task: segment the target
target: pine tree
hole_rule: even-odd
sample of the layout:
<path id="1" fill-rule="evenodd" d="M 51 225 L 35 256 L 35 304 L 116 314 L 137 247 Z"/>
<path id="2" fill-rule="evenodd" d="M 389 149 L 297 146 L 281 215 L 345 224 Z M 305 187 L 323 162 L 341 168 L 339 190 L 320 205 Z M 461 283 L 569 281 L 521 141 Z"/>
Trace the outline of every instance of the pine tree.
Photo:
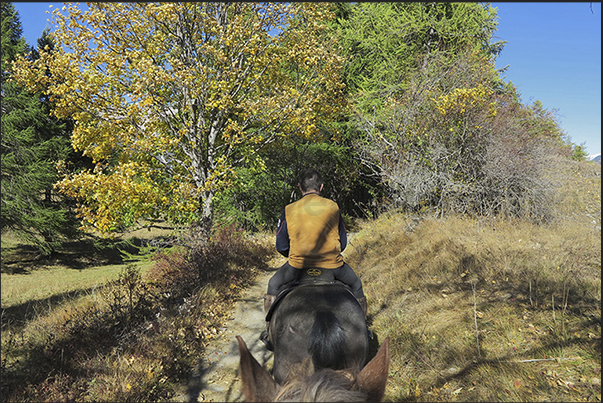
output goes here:
<path id="1" fill-rule="evenodd" d="M 12 3 L 1 3 L 2 24 L 1 77 L 1 218 L 0 230 L 3 234 L 8 230 L 21 239 L 36 246 L 42 254 L 50 254 L 63 241 L 77 235 L 76 220 L 64 198 L 58 197 L 52 186 L 59 180 L 57 163 L 70 157 L 72 153 L 69 138 L 69 129 L 66 122 L 62 122 L 49 116 L 50 101 L 40 94 L 29 93 L 11 80 L 11 63 L 18 55 L 30 53 L 30 57 L 36 57 L 37 53 L 27 45 L 23 37 L 19 17 Z M 53 48 L 53 41 L 48 31 L 44 31 L 43 35 L 38 41 L 38 46 Z"/>

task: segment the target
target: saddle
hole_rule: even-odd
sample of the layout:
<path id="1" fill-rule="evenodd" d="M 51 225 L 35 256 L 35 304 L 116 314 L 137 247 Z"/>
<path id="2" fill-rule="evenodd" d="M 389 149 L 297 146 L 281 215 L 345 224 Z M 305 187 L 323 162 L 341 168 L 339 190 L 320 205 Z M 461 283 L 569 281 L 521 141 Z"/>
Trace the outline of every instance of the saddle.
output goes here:
<path id="1" fill-rule="evenodd" d="M 282 286 L 267 313 L 265 319 L 266 323 L 270 321 L 274 311 L 281 300 L 292 290 L 297 287 L 313 284 L 314 285 L 318 284 L 325 285 L 340 284 L 345 286 L 345 289 L 353 295 L 351 289 L 345 284 L 337 280 L 336 281 L 332 270 L 319 268 L 308 268 L 306 269 L 299 269 L 300 273 L 298 277 L 295 281 L 286 284 Z"/>

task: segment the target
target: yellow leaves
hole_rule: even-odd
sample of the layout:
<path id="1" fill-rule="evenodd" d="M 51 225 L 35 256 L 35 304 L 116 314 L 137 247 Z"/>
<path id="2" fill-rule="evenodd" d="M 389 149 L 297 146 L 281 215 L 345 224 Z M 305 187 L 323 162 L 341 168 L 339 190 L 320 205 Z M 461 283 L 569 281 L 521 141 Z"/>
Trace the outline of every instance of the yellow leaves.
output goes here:
<path id="1" fill-rule="evenodd" d="M 16 60 L 12 62 L 11 66 L 12 72 L 11 81 L 13 80 L 31 92 L 38 92 L 46 89 L 50 80 L 50 79 L 45 73 L 47 66 L 47 51 L 41 50 L 39 59 L 34 61 L 30 61 L 24 56 L 17 56 Z"/>
<path id="2" fill-rule="evenodd" d="M 456 88 L 449 94 L 439 96 L 437 99 L 431 98 L 436 102 L 436 107 L 439 112 L 443 116 L 452 112 L 456 112 L 462 115 L 466 113 L 470 109 L 477 107 L 481 107 L 484 103 L 494 92 L 480 83 L 477 87 L 471 88 Z M 490 102 L 489 107 L 493 104 Z"/>
<path id="3" fill-rule="evenodd" d="M 80 214 L 86 225 L 101 232 L 110 231 L 132 222 L 145 214 L 187 215 L 201 211 L 202 199 L 230 183 L 234 174 L 232 149 L 247 157 L 254 149 L 277 136 L 298 135 L 311 139 L 317 136 L 321 127 L 339 114 L 345 104 L 341 71 L 344 61 L 335 51 L 337 44 L 324 35 L 332 12 L 325 4 L 253 3 L 229 3 L 223 11 L 214 3 L 90 3 L 84 12 L 74 3 L 52 13 L 57 45 L 55 52 L 41 51 L 37 61 L 17 60 L 14 65 L 16 79 L 32 88 L 47 88 L 54 105 L 54 116 L 74 119 L 73 146 L 98 163 L 96 170 L 66 176 L 57 187 L 81 201 Z M 288 30 L 286 35 L 269 35 L 273 29 Z"/>
<path id="4" fill-rule="evenodd" d="M 414 393 L 414 397 L 417 398 L 421 397 L 422 393 L 421 389 L 418 383 L 415 386 Z"/>
<path id="5" fill-rule="evenodd" d="M 233 167 L 229 165 L 226 156 L 222 155 L 216 159 L 215 163 L 215 167 L 211 173 L 205 181 L 204 186 L 199 190 L 204 191 L 212 191 L 217 189 L 223 187 L 229 186 L 229 181 L 235 174 Z"/>
<path id="6" fill-rule="evenodd" d="M 146 98 L 140 102 L 139 106 L 145 106 L 152 105 L 153 103 L 153 99 L 149 97 Z"/>
<path id="7" fill-rule="evenodd" d="M 490 115 L 492 118 L 496 117 L 497 113 L 497 104 L 496 102 L 492 102 L 488 104 L 488 108 L 490 113 Z"/>
<path id="8" fill-rule="evenodd" d="M 156 188 L 149 178 L 148 170 L 141 164 L 132 162 L 118 165 L 115 169 L 108 170 L 98 163 L 93 172 L 83 172 L 68 176 L 55 185 L 61 192 L 77 199 L 82 202 L 77 210 L 85 228 L 105 233 L 114 231 L 121 226 L 130 224 L 139 217 L 149 213 L 157 193 Z"/>
<path id="9" fill-rule="evenodd" d="M 318 134 L 318 130 L 317 126 L 313 123 L 309 123 L 311 124 L 306 125 L 304 129 L 304 136 L 307 138 L 311 138 L 317 134 Z"/>

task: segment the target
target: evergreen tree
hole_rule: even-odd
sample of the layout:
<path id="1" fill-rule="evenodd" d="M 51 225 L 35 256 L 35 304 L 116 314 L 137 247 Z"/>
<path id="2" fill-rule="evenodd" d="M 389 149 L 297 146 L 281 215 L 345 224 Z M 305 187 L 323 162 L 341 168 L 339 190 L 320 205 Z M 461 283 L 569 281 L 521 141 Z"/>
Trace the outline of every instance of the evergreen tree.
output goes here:
<path id="1" fill-rule="evenodd" d="M 12 3 L 1 3 L 2 30 L 1 69 L 1 213 L 1 233 L 11 230 L 16 236 L 29 243 L 33 244 L 44 254 L 49 254 L 65 239 L 73 238 L 77 233 L 75 217 L 65 200 L 54 192 L 53 186 L 59 179 L 57 163 L 72 156 L 67 124 L 49 116 L 50 100 L 40 94 L 29 93 L 11 80 L 11 63 L 18 55 L 30 53 L 31 57 L 36 57 L 37 53 L 28 47 L 22 35 L 22 29 L 18 14 Z M 48 30 L 44 32 L 37 45 L 52 49 L 53 42 Z"/>
<path id="2" fill-rule="evenodd" d="M 354 97 L 357 108 L 369 114 L 382 107 L 387 97 L 406 91 L 413 77 L 427 68 L 434 55 L 440 54 L 449 61 L 455 59 L 458 52 L 470 48 L 476 54 L 480 54 L 486 57 L 497 55 L 502 49 L 504 42 L 491 42 L 497 25 L 495 8 L 478 3 L 370 2 L 354 4 L 351 9 L 340 9 L 339 18 L 343 47 L 349 58 L 346 68 L 346 83 Z"/>
<path id="3" fill-rule="evenodd" d="M 496 10 L 486 3 L 411 3 L 371 2 L 356 4 L 349 10 L 341 8 L 338 12 L 342 44 L 348 58 L 344 73 L 350 101 L 349 137 L 353 138 L 359 158 L 381 176 L 389 191 L 392 205 L 412 211 L 428 211 L 466 213 L 484 216 L 498 214 L 541 220 L 550 219 L 551 183 L 545 174 L 549 163 L 563 150 L 562 134 L 553 118 L 537 104 L 532 110 L 520 104 L 514 88 L 504 85 L 493 61 L 505 44 L 492 37 L 497 25 Z"/>

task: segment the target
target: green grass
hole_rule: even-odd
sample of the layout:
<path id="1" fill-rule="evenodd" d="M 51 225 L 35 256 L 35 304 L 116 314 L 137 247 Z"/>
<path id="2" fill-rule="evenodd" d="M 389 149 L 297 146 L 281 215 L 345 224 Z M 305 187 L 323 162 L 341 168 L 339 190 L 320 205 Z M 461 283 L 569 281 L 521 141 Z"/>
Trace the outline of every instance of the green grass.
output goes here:
<path id="1" fill-rule="evenodd" d="M 88 294 L 98 288 L 118 278 L 119 274 L 128 264 L 132 264 L 140 269 L 143 274 L 152 266 L 150 249 L 141 247 L 144 242 L 168 236 L 173 231 L 170 227 L 150 230 L 139 230 L 121 236 L 113 240 L 103 239 L 87 236 L 78 242 L 69 242 L 50 256 L 42 256 L 32 247 L 23 243 L 9 232 L 2 235 L 2 252 L 1 295 L 3 330 L 9 322 L 28 320 L 38 315 L 43 314 L 80 296 Z"/>
<path id="2" fill-rule="evenodd" d="M 66 294 L 97 288 L 112 280 L 116 280 L 124 265 L 120 264 L 86 268 L 85 270 L 75 270 L 63 267 L 42 269 L 37 270 L 34 274 L 17 274 L 13 275 L 1 273 L 1 296 L 3 309 L 28 302 L 45 300 L 57 295 Z M 146 261 L 137 265 L 144 273 L 151 266 L 152 262 Z"/>

